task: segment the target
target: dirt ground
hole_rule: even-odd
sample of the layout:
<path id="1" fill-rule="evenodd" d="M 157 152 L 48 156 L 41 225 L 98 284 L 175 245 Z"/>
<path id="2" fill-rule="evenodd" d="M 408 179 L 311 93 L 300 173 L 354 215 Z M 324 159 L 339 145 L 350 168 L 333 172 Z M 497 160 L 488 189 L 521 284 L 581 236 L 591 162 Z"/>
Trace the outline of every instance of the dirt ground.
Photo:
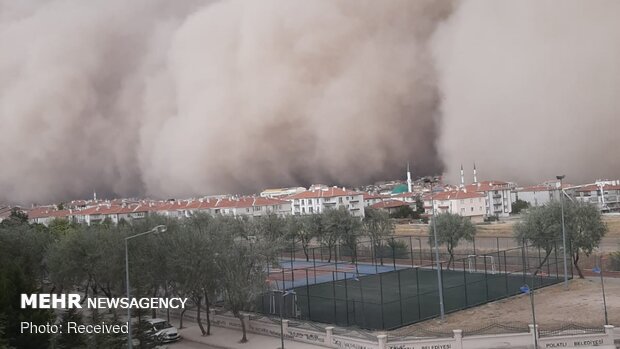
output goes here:
<path id="1" fill-rule="evenodd" d="M 605 323 L 600 278 L 594 277 L 581 280 L 577 279 L 569 281 L 569 290 L 565 292 L 563 283 L 537 290 L 534 296 L 537 322 L 540 328 L 545 329 L 567 323 L 572 323 L 587 326 L 601 326 Z M 527 324 L 532 322 L 532 316 L 530 298 L 526 295 L 521 295 L 446 315 L 444 323 L 435 319 L 404 327 L 389 333 L 395 335 L 406 335 L 417 328 L 421 328 L 445 331 L 456 329 L 478 328 L 495 323 L 508 324 L 523 323 Z M 605 288 L 609 321 L 611 325 L 620 326 L 620 278 L 605 278 Z"/>
<path id="2" fill-rule="evenodd" d="M 476 224 L 477 232 L 477 236 L 512 236 L 514 224 L 518 222 L 517 218 L 490 224 Z M 396 227 L 396 235 L 426 235 L 428 231 L 428 226 L 419 224 L 412 225 L 408 224 L 398 224 Z M 606 236 L 610 238 L 616 238 L 620 237 L 620 216 L 617 215 L 613 216 L 603 216 L 603 218 L 608 227 L 608 232 Z"/>

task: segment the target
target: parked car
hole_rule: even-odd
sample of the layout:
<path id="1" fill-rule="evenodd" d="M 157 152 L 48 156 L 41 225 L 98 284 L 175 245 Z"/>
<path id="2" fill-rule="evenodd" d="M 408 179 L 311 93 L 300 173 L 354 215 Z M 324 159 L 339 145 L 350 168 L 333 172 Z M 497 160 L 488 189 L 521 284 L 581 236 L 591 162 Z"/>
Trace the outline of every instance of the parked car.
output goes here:
<path id="1" fill-rule="evenodd" d="M 168 343 L 176 341 L 181 338 L 176 328 L 165 320 L 158 318 L 151 318 L 143 321 L 143 327 L 147 336 L 153 340 L 160 343 Z"/>

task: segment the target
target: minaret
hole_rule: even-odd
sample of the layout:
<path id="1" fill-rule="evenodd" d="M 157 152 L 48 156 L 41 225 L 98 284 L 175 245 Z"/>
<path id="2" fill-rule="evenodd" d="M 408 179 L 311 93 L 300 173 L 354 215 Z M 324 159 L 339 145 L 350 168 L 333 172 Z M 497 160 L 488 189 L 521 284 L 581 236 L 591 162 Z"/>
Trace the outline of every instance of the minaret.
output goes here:
<path id="1" fill-rule="evenodd" d="M 477 184 L 477 178 L 476 165 L 474 161 L 473 168 L 473 183 L 476 184 Z"/>
<path id="2" fill-rule="evenodd" d="M 465 185 L 464 174 L 463 165 L 461 164 L 460 172 L 461 178 L 461 187 L 464 187 Z"/>
<path id="3" fill-rule="evenodd" d="M 412 191 L 412 183 L 410 170 L 409 163 L 407 163 L 407 184 L 408 192 L 411 193 Z"/>
<path id="4" fill-rule="evenodd" d="M 96 202 L 97 200 L 97 195 L 95 190 L 93 193 L 93 201 Z"/>

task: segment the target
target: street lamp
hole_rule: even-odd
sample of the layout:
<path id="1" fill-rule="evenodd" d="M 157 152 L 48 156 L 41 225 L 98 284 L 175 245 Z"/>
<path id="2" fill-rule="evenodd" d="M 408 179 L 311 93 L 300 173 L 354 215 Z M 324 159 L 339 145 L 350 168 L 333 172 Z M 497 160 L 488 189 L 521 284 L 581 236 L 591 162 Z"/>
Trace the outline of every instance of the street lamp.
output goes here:
<path id="1" fill-rule="evenodd" d="M 526 283 L 525 285 L 519 288 L 522 293 L 529 294 L 531 303 L 534 331 L 534 342 L 535 346 L 534 348 L 538 349 L 538 335 L 537 330 L 535 313 L 534 298 L 534 290 L 530 288 Z M 532 279 L 533 279 L 535 273 L 531 274 L 533 275 Z"/>
<path id="2" fill-rule="evenodd" d="M 598 265 L 594 267 L 592 271 L 595 273 L 600 274 L 601 283 L 603 300 L 604 305 L 605 325 L 608 325 L 608 316 L 606 302 L 606 298 L 605 294 L 604 283 L 602 265 L 602 258 L 601 256 L 600 268 Z"/>
<path id="3" fill-rule="evenodd" d="M 432 217 L 433 233 L 434 237 L 435 259 L 436 263 L 437 275 L 439 299 L 440 311 L 440 317 L 443 322 L 445 315 L 443 299 L 443 291 L 441 271 L 441 266 L 439 260 L 439 252 L 437 234 L 436 227 L 435 210 L 433 188 L 434 181 L 430 179 L 425 179 L 425 182 L 430 183 L 431 187 L 431 195 Z"/>
<path id="4" fill-rule="evenodd" d="M 130 298 L 129 269 L 128 252 L 128 241 L 134 238 L 152 233 L 156 234 L 165 232 L 168 228 L 164 225 L 158 225 L 148 231 L 131 236 L 125 238 L 125 260 L 126 282 L 126 294 L 128 301 Z M 130 307 L 127 308 L 128 326 L 128 349 L 132 349 L 132 336 L 131 315 L 131 311 Z"/>
<path id="5" fill-rule="evenodd" d="M 280 310 L 279 308 L 281 335 L 281 349 L 284 349 L 284 338 L 283 321 L 283 317 L 284 299 L 287 295 L 291 294 L 295 295 L 296 294 L 294 290 L 287 291 L 279 290 L 277 290 L 273 291 L 281 294 L 280 301 Z"/>
<path id="6" fill-rule="evenodd" d="M 565 175 L 559 175 L 555 177 L 559 181 L 558 186 L 559 190 L 561 207 L 561 217 L 562 229 L 563 249 L 563 253 L 564 275 L 564 282 L 565 290 L 568 290 L 568 275 L 566 249 L 566 235 L 565 228 L 564 209 L 563 200 L 562 181 L 565 177 Z"/>

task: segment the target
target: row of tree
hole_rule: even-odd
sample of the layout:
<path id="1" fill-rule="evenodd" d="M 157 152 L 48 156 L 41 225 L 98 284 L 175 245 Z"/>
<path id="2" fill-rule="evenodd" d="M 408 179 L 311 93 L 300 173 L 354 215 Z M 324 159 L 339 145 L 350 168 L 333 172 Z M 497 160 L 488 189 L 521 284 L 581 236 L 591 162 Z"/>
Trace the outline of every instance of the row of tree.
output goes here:
<path id="1" fill-rule="evenodd" d="M 196 319 L 204 335 L 210 334 L 209 308 L 217 301 L 241 320 L 241 311 L 252 309 L 260 294 L 266 290 L 266 272 L 269 267 L 279 267 L 278 257 L 283 249 L 300 248 L 308 260 L 310 248 L 318 244 L 328 251 L 327 257 L 330 261 L 335 255 L 336 246 L 349 246 L 353 251 L 360 237 L 368 236 L 377 240 L 393 232 L 393 226 L 386 212 L 369 210 L 364 220 L 354 217 L 344 208 L 310 216 L 280 217 L 273 215 L 251 219 L 199 214 L 181 220 L 155 216 L 131 223 L 121 222 L 115 225 L 108 221 L 90 226 L 77 224 L 64 220 L 55 220 L 48 226 L 29 224 L 26 216 L 17 211 L 0 225 L 0 295 L 0 335 L 9 345 L 17 347 L 45 347 L 55 342 L 55 347 L 63 347 L 62 343 L 87 343 L 89 347 L 110 347 L 118 338 L 93 337 L 86 340 L 69 340 L 39 335 L 21 335 L 14 314 L 37 323 L 54 322 L 54 312 L 32 309 L 19 309 L 19 294 L 40 292 L 55 293 L 80 292 L 88 296 L 103 297 L 121 297 L 125 295 L 125 238 L 147 231 L 158 225 L 166 225 L 167 232 L 147 235 L 128 241 L 131 292 L 133 297 L 188 297 L 196 310 Z M 96 322 L 103 317 L 116 321 L 122 314 L 101 314 L 93 311 L 86 315 L 85 321 Z M 65 316 L 74 319 L 81 315 L 72 313 Z M 139 319 L 146 314 L 135 312 Z M 242 342 L 247 340 L 244 328 Z"/>
<path id="2" fill-rule="evenodd" d="M 180 220 L 154 216 L 130 224 L 123 222 L 115 225 L 110 222 L 88 226 L 61 220 L 53 221 L 48 227 L 28 223 L 27 217 L 16 210 L 10 218 L 0 223 L 0 348 L 5 344 L 17 347 L 46 347 L 48 342 L 62 341 L 45 335 L 27 336 L 19 334 L 19 319 L 41 323 L 54 321 L 55 313 L 40 309 L 18 309 L 20 293 L 53 292 L 81 292 L 89 296 L 116 297 L 125 295 L 124 270 L 124 238 L 146 231 L 157 225 L 167 225 L 167 233 L 152 234 L 129 240 L 130 280 L 133 297 L 177 296 L 189 298 L 197 310 L 196 319 L 204 335 L 210 334 L 211 323 L 208 310 L 214 302 L 220 303 L 241 319 L 241 311 L 251 309 L 259 295 L 266 290 L 267 269 L 278 265 L 281 251 L 299 248 L 308 261 L 312 247 L 321 246 L 330 262 L 335 256 L 337 246 L 348 251 L 351 261 L 356 262 L 360 239 L 370 240 L 374 255 L 382 257 L 382 245 L 394 231 L 394 225 L 387 212 L 366 208 L 364 220 L 352 216 L 345 208 L 307 216 L 278 217 L 272 216 L 249 219 L 221 216 L 197 215 Z M 572 253 L 572 260 L 579 274 L 583 276 L 578 265 L 580 254 L 590 255 L 607 231 L 599 212 L 594 206 L 565 201 L 565 226 Z M 515 228 L 515 239 L 545 250 L 544 265 L 562 237 L 560 203 L 552 202 L 546 206 L 530 209 Z M 462 240 L 472 240 L 476 232 L 475 226 L 465 217 L 449 214 L 438 214 L 435 220 L 439 245 L 445 246 L 450 257 L 448 267 L 454 263 L 454 251 Z M 89 338 L 89 347 L 107 347 L 118 338 Z M 106 316 L 118 319 L 118 314 L 96 314 L 88 314 L 88 321 L 95 321 Z M 433 225 L 429 225 L 429 241 L 432 245 Z"/>

